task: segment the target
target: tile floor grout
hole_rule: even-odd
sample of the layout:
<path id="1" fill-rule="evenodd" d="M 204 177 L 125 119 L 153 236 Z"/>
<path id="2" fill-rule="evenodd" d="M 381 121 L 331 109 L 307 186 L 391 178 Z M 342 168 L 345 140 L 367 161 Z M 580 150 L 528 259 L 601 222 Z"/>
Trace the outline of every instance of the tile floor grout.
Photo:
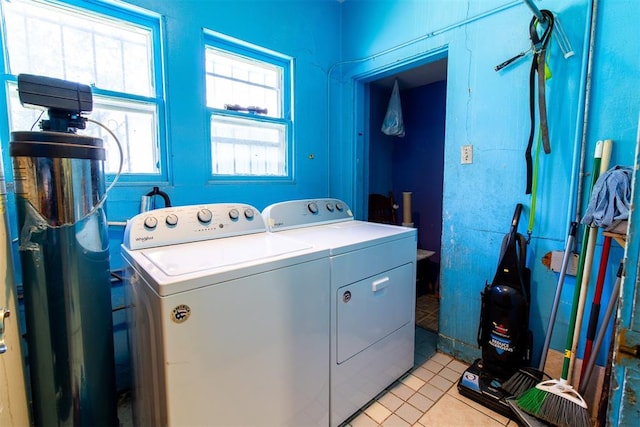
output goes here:
<path id="1" fill-rule="evenodd" d="M 445 354 L 436 352 L 433 356 L 427 358 L 421 354 L 420 342 L 416 342 L 416 363 L 413 369 L 395 382 L 351 418 L 343 427 L 366 427 L 381 426 L 385 427 L 426 426 L 517 426 L 516 422 L 481 405 L 459 394 L 457 390 L 457 381 L 468 365 Z"/>
<path id="2" fill-rule="evenodd" d="M 416 297 L 416 312 L 415 314 L 416 324 L 421 327 L 431 331 L 437 332 L 439 324 L 439 298 L 434 294 L 423 294 Z"/>

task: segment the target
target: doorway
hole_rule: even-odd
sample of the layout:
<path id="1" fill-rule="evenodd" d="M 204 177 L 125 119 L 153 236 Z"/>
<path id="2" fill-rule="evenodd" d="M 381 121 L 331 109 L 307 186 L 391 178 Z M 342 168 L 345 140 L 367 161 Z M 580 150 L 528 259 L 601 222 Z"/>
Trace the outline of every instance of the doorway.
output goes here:
<path id="1" fill-rule="evenodd" d="M 418 232 L 418 253 L 416 292 L 416 325 L 432 332 L 438 332 L 439 309 L 440 255 L 442 228 L 442 213 L 447 73 L 447 57 L 435 61 L 370 80 L 368 84 L 369 116 L 367 177 L 369 194 L 390 195 L 396 208 L 396 223 L 400 226 L 407 218 L 405 203 L 409 201 L 411 205 L 409 219 Z M 405 132 L 405 137 L 388 136 L 380 131 L 395 81 L 399 86 Z"/>

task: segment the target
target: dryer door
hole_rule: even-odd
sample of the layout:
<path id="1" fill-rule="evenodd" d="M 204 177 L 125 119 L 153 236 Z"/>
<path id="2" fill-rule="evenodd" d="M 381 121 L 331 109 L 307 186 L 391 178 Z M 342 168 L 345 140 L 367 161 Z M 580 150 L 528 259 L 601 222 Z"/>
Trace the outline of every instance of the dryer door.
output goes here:
<path id="1" fill-rule="evenodd" d="M 413 272 L 414 264 L 409 263 L 357 282 L 339 288 L 336 295 L 337 363 L 342 363 L 412 321 L 415 285 Z"/>

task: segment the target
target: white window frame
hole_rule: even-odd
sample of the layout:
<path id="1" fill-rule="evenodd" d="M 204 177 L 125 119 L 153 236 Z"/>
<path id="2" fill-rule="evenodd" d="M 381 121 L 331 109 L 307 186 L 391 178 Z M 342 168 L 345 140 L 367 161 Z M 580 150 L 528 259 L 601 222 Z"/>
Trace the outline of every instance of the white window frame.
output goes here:
<path id="1" fill-rule="evenodd" d="M 213 181 L 227 180 L 232 181 L 293 181 L 293 164 L 292 160 L 293 144 L 293 92 L 292 87 L 294 62 L 292 58 L 209 30 L 204 30 L 204 55 L 206 64 L 208 50 L 221 52 L 224 56 L 228 56 L 247 62 L 262 63 L 269 67 L 276 67 L 281 70 L 281 77 L 279 103 L 277 114 L 254 114 L 253 112 L 237 111 L 221 108 L 210 107 L 207 101 L 208 95 L 205 96 L 205 105 L 209 121 L 210 161 L 209 170 Z M 216 120 L 221 123 L 248 128 L 262 128 L 270 135 L 276 130 L 284 137 L 282 146 L 278 147 L 281 165 L 281 173 L 265 172 L 266 167 L 257 164 L 251 166 L 251 173 L 228 172 L 228 168 L 217 168 L 213 157 L 218 155 L 213 126 Z M 233 146 L 234 156 L 239 156 L 238 151 L 250 152 L 250 156 L 240 160 L 236 157 L 232 160 L 247 164 L 257 157 L 261 157 L 260 152 L 264 150 L 273 151 L 274 146 L 265 141 L 255 140 L 247 140 L 245 144 L 229 139 Z M 208 72 L 205 64 L 204 74 L 206 88 L 208 77 L 214 74 Z M 268 140 L 267 134 L 264 140 Z"/>

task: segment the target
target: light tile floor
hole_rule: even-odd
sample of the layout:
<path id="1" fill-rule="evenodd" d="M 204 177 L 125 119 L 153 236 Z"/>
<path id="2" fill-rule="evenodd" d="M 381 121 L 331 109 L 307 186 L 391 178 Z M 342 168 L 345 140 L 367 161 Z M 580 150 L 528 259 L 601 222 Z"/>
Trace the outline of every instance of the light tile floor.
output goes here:
<path id="1" fill-rule="evenodd" d="M 436 335 L 418 327 L 416 331 L 415 364 L 413 369 L 393 384 L 345 423 L 343 427 L 404 427 L 408 426 L 467 427 L 481 426 L 494 427 L 503 426 L 514 427 L 518 424 L 459 394 L 456 385 L 459 378 L 468 365 L 442 353 L 435 352 Z M 126 395 L 119 402 L 120 427 L 132 427 L 130 396 Z"/>
<path id="2" fill-rule="evenodd" d="M 517 423 L 459 394 L 457 390 L 457 381 L 468 365 L 438 351 L 430 357 L 424 356 L 426 352 L 432 353 L 433 345 L 428 339 L 422 342 L 420 338 L 421 330 L 416 328 L 416 362 L 413 369 L 393 384 L 349 420 L 343 427 L 364 427 L 375 426 L 392 427 L 421 426 L 474 426 L 503 426 L 516 427 Z"/>
<path id="3" fill-rule="evenodd" d="M 439 297 L 434 294 L 424 294 L 418 296 L 416 299 L 416 312 L 415 314 L 416 324 L 421 327 L 434 332 L 438 332 L 439 320 Z"/>

